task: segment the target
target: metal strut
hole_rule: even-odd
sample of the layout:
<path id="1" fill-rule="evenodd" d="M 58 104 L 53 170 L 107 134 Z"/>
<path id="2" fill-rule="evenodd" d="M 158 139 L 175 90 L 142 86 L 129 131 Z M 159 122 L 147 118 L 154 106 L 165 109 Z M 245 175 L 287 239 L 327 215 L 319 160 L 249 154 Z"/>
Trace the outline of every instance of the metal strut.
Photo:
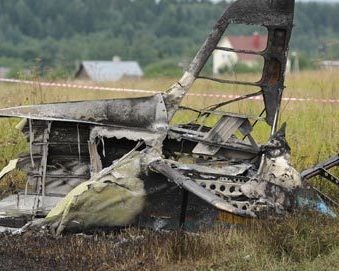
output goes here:
<path id="1" fill-rule="evenodd" d="M 338 186 L 339 186 L 339 182 L 338 177 L 335 176 L 329 172 L 327 171 L 330 169 L 334 167 L 339 165 L 339 156 L 338 154 L 323 162 L 318 164 L 312 168 L 305 170 L 301 173 L 301 177 L 306 180 L 310 179 L 314 177 L 319 176 L 323 177 L 327 179 Z"/>
<path id="2" fill-rule="evenodd" d="M 301 173 L 301 177 L 305 180 L 308 180 L 314 177 L 319 176 L 320 176 L 327 179 L 328 180 L 332 183 L 339 187 L 339 181 L 338 177 L 337 177 L 328 171 L 330 169 L 334 167 L 339 165 L 339 155 L 335 155 L 329 159 L 324 162 L 320 163 L 312 168 L 305 170 Z M 320 191 L 316 188 L 312 186 L 311 186 L 324 200 L 338 207 L 339 205 L 338 203 L 325 194 Z"/>
<path id="3" fill-rule="evenodd" d="M 184 189 L 182 192 L 182 201 L 180 217 L 179 224 L 180 229 L 185 230 L 186 213 L 187 211 L 188 197 L 189 193 L 188 191 Z"/>
<path id="4" fill-rule="evenodd" d="M 321 176 L 327 179 L 334 184 L 338 186 L 339 186 L 339 181 L 338 177 L 335 176 L 326 170 L 327 169 L 322 168 L 320 172 L 320 176 Z"/>

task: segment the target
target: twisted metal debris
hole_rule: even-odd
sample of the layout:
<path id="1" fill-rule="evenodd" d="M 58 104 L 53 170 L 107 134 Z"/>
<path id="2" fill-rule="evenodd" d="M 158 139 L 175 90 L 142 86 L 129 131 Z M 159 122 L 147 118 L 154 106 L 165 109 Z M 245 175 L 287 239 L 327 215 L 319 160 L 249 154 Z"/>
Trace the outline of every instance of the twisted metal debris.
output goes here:
<path id="1" fill-rule="evenodd" d="M 26 225 L 23 230 L 40 227 L 60 235 L 64 231 L 82 231 L 98 227 L 116 227 L 130 225 L 160 229 L 183 227 L 190 229 L 199 229 L 229 220 L 228 214 L 253 218 L 284 214 L 295 207 L 297 192 L 304 187 L 301 176 L 289 163 L 290 150 L 285 138 L 285 126 L 278 130 L 280 105 L 284 88 L 284 78 L 289 41 L 293 24 L 294 0 L 239 0 L 228 6 L 181 79 L 165 92 L 147 97 L 110 100 L 83 101 L 15 107 L 0 110 L 0 117 L 19 117 L 24 119 L 19 125 L 29 142 L 30 152 L 21 155 L 16 163 L 16 167 L 27 173 L 27 189 L 20 194 L 11 196 L 0 202 L 0 224 L 15 227 Z M 233 81 L 208 77 L 201 71 L 215 50 L 261 55 L 264 60 L 262 76 L 258 82 Z M 221 84 L 238 84 L 257 88 L 256 92 L 201 110 L 180 107 L 180 103 L 196 80 L 212 80 Z M 268 46 L 263 51 L 255 52 L 217 46 L 230 24 L 260 25 L 268 30 Z M 228 104 L 261 95 L 264 101 L 264 111 L 257 117 L 224 112 L 218 109 Z M 260 145 L 251 134 L 260 120 L 271 126 L 270 141 Z M 181 125 L 170 124 L 174 114 L 182 110 L 191 110 L 199 115 L 194 121 Z M 204 120 L 212 115 L 219 119 L 213 127 L 204 124 Z"/>

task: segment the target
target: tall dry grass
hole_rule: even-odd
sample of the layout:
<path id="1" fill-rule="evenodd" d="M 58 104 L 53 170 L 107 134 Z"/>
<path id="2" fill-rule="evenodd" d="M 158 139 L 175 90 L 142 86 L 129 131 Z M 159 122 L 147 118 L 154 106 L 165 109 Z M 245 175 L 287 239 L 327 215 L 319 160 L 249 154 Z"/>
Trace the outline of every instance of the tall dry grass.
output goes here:
<path id="1" fill-rule="evenodd" d="M 57 238 L 50 236 L 39 236 L 28 233 L 20 236 L 0 235 L 0 264 L 12 269 L 59 270 L 238 270 L 253 270 L 338 270 L 339 262 L 339 235 L 338 220 L 329 219 L 315 214 L 299 214 L 277 221 L 269 221 L 253 222 L 245 227 L 227 228 L 220 228 L 196 234 L 181 232 L 155 232 L 144 230 L 127 229 L 114 234 L 77 235 L 67 235 Z"/>
<path id="2" fill-rule="evenodd" d="M 292 163 L 297 169 L 302 170 L 328 158 L 339 151 L 339 103 L 303 102 L 291 102 L 283 102 L 280 123 L 287 122 L 287 138 L 292 150 Z M 12 106 L 53 102 L 100 99 L 107 99 L 142 96 L 146 94 L 116 92 L 79 89 L 46 88 L 40 87 L 38 81 L 34 86 L 26 85 L 0 83 L 0 108 Z M 287 76 L 284 97 L 292 97 L 326 99 L 339 99 L 339 71 L 312 71 L 293 74 Z M 0 167 L 4 166 L 8 161 L 16 156 L 27 148 L 24 138 L 13 128 L 18 120 L 2 119 L 0 123 Z M 114 83 L 100 84 L 104 86 L 162 91 L 168 89 L 178 78 L 159 78 L 147 79 L 122 81 Z M 194 85 L 190 93 L 242 94 L 257 90 L 249 87 L 220 84 L 204 80 L 198 80 Z M 263 102 L 251 101 L 243 101 L 224 107 L 223 110 L 227 111 L 257 115 L 263 110 Z M 183 105 L 200 108 L 220 102 L 221 98 L 188 96 L 183 100 Z M 263 123 L 259 123 L 254 133 L 254 137 L 263 143 L 267 141 L 269 133 L 269 127 Z M 175 122 L 186 122 L 197 117 L 192 113 L 186 112 L 179 112 L 175 117 Z M 251 80 L 252 75 L 244 75 L 246 80 Z M 210 124 L 216 119 L 210 120 Z"/>
<path id="3" fill-rule="evenodd" d="M 147 231 L 128 230 L 118 234 L 86 236 L 64 236 L 59 238 L 31 235 L 16 236 L 0 235 L 0 269 L 11 270 L 31 269 L 52 270 L 230 270 L 338 270 L 339 262 L 339 234 L 338 219 L 330 219 L 314 214 L 299 214 L 277 221 L 263 221 L 241 228 L 217 229 L 196 235 L 182 232 L 158 233 Z M 286 121 L 288 125 L 287 136 L 292 149 L 292 164 L 300 170 L 308 167 L 338 152 L 339 142 L 338 130 L 339 126 L 339 103 L 331 104 L 307 102 L 284 102 L 282 108 L 281 122 Z M 70 89 L 44 88 L 21 85 L 0 84 L 0 107 L 5 107 L 18 105 L 77 100 L 107 99 L 136 96 L 135 94 Z M 303 97 L 326 99 L 339 99 L 339 71 L 313 71 L 287 76 L 285 97 Z M 27 150 L 27 145 L 22 135 L 14 129 L 17 119 L 1 119 L 0 124 L 0 167 L 23 151 Z M 104 84 L 108 86 L 156 90 L 165 90 L 176 80 L 172 78 L 162 78 L 118 82 L 114 84 Z M 205 81 L 196 83 L 191 93 L 243 94 L 250 92 L 246 88 L 234 86 L 228 88 L 224 86 Z M 225 111 L 242 112 L 257 114 L 262 110 L 263 106 L 260 102 L 248 101 L 225 107 Z M 18 180 L 23 178 L 18 171 L 8 175 L 0 188 L 0 193 L 14 191 L 22 185 Z M 199 108 L 220 102 L 219 98 L 207 98 L 188 97 L 183 100 L 185 105 Z M 263 124 L 259 124 L 254 136 L 263 141 L 267 140 L 268 128 Z M 184 122 L 194 117 L 186 112 L 176 115 L 176 122 Z M 338 199 L 339 193 L 335 186 L 326 185 L 325 189 Z"/>

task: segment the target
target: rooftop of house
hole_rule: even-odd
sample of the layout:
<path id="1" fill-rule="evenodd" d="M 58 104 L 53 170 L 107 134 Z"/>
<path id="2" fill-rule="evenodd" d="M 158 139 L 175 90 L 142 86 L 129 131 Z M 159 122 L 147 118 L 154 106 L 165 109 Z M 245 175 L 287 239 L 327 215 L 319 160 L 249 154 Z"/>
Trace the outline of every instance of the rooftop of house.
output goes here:
<path id="1" fill-rule="evenodd" d="M 237 49 L 253 51 L 258 52 L 262 51 L 267 47 L 267 43 L 268 37 L 265 35 L 260 35 L 257 33 L 252 34 L 254 35 L 248 36 L 241 35 L 239 36 L 227 36 L 226 39 L 228 39 L 233 49 Z M 246 54 L 238 54 L 240 61 L 254 61 L 258 59 L 258 55 Z"/>
<path id="2" fill-rule="evenodd" d="M 324 61 L 320 61 L 317 63 L 321 66 L 326 66 L 339 67 L 339 60 L 322 60 Z"/>
<path id="3" fill-rule="evenodd" d="M 143 72 L 138 62 L 134 61 L 122 61 L 115 59 L 112 61 L 83 61 L 80 66 L 76 75 L 76 76 L 84 69 L 89 78 L 94 81 L 116 81 L 120 79 L 125 76 L 130 76 L 139 77 L 143 76 Z"/>

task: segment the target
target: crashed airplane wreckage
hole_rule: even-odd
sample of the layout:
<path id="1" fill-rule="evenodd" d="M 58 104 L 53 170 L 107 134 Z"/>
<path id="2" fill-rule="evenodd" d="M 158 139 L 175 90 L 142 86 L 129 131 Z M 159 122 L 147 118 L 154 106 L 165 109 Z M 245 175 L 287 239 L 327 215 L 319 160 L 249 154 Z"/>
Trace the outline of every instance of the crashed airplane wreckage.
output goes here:
<path id="1" fill-rule="evenodd" d="M 252 218 L 287 213 L 294 205 L 296 192 L 303 186 L 301 176 L 289 163 L 289 148 L 284 136 L 284 129 L 277 130 L 280 106 L 284 85 L 284 77 L 288 47 L 293 22 L 294 0 L 239 0 L 229 5 L 188 68 L 180 80 L 166 91 L 149 97 L 107 100 L 83 101 L 14 107 L 0 110 L 0 117 L 19 117 L 23 119 L 19 126 L 27 137 L 31 152 L 22 155 L 5 169 L 5 173 L 16 167 L 27 173 L 27 190 L 4 199 L 0 203 L 0 225 L 10 227 L 21 227 L 30 221 L 26 227 L 42 226 L 59 234 L 65 231 L 81 231 L 95 228 L 134 225 L 159 229 L 173 228 L 181 226 L 198 229 L 227 219 L 229 215 Z M 224 80 L 206 77 L 201 72 L 214 50 L 222 50 L 247 54 L 259 54 L 265 59 L 261 80 L 255 83 Z M 258 87 L 258 92 L 216 105 L 202 111 L 180 107 L 180 103 L 196 80 L 213 80 L 223 84 L 237 84 Z M 256 52 L 217 47 L 220 40 L 229 24 L 244 24 L 265 26 L 268 31 L 268 42 L 265 50 Z M 265 109 L 259 117 L 251 117 L 217 110 L 222 106 L 258 95 L 263 95 Z M 268 144 L 259 145 L 251 135 L 257 121 L 265 122 L 272 128 Z M 179 110 L 194 110 L 198 115 L 197 120 L 184 125 L 171 125 L 170 121 Z M 218 122 L 211 128 L 200 123 L 208 116 L 218 116 Z"/>

